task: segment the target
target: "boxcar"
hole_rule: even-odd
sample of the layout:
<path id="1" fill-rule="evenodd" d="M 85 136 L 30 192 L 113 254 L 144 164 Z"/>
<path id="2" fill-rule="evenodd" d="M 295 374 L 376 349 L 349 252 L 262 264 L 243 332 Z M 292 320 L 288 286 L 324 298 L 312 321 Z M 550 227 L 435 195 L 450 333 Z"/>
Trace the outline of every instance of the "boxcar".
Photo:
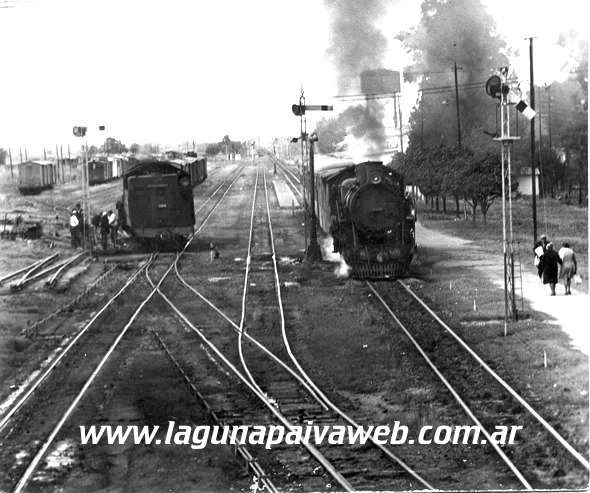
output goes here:
<path id="1" fill-rule="evenodd" d="M 35 194 L 53 187 L 56 181 L 56 168 L 53 162 L 42 160 L 29 160 L 18 165 L 19 174 L 18 181 L 18 189 L 23 194 Z"/>
<path id="2" fill-rule="evenodd" d="M 93 159 L 88 162 L 88 176 L 89 184 L 93 185 L 105 182 L 107 174 L 107 162 L 101 159 Z"/>

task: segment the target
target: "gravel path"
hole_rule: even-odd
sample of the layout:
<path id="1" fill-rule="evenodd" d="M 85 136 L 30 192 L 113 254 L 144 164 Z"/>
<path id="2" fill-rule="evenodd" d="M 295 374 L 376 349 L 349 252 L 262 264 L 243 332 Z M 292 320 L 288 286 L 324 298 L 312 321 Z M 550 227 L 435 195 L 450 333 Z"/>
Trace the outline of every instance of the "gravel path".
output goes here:
<path id="1" fill-rule="evenodd" d="M 564 296 L 564 288 L 562 283 L 557 288 L 557 297 L 550 296 L 548 286 L 543 286 L 536 273 L 533 264 L 532 253 L 530 257 L 522 255 L 522 289 L 523 297 L 530 303 L 531 309 L 546 315 L 548 320 L 553 320 L 571 339 L 572 346 L 590 356 L 590 333 L 584 320 L 588 313 L 590 298 L 589 294 L 572 286 L 572 296 Z M 447 259 L 433 263 L 433 271 L 438 267 L 449 267 L 454 266 L 473 271 L 475 275 L 483 275 L 503 290 L 503 262 L 501 252 L 497 255 L 491 255 L 480 248 L 474 242 L 451 236 L 425 227 L 418 223 L 416 229 L 416 235 L 419 240 L 419 247 L 436 248 L 443 248 L 451 259 Z"/>

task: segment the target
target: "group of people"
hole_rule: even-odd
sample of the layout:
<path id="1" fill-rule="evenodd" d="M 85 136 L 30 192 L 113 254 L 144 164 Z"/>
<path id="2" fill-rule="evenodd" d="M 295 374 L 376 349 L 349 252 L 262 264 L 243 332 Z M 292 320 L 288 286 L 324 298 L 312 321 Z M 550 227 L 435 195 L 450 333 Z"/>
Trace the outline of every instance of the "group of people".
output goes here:
<path id="1" fill-rule="evenodd" d="M 117 238 L 118 224 L 117 215 L 111 210 L 107 211 L 103 211 L 99 214 L 93 215 L 92 223 L 95 233 L 99 233 L 98 238 L 97 238 L 100 242 L 103 250 L 107 250 L 109 238 L 115 248 L 117 245 Z"/>
<path id="2" fill-rule="evenodd" d="M 574 251 L 568 242 L 564 242 L 558 253 L 555 249 L 553 243 L 549 242 L 546 235 L 542 235 L 534 247 L 535 259 L 535 264 L 538 270 L 538 274 L 544 284 L 549 284 L 552 296 L 557 295 L 555 290 L 559 277 L 563 280 L 565 287 L 565 295 L 571 295 L 571 281 L 577 273 L 577 263 Z"/>
<path id="3" fill-rule="evenodd" d="M 102 246 L 103 250 L 107 250 L 109 238 L 115 248 L 117 245 L 117 233 L 119 225 L 117 215 L 111 210 L 94 215 L 91 222 L 96 236 L 98 233 L 98 239 Z M 71 247 L 77 248 L 82 246 L 83 235 L 86 234 L 85 230 L 84 215 L 79 202 L 71 212 L 69 222 L 71 237 Z"/>

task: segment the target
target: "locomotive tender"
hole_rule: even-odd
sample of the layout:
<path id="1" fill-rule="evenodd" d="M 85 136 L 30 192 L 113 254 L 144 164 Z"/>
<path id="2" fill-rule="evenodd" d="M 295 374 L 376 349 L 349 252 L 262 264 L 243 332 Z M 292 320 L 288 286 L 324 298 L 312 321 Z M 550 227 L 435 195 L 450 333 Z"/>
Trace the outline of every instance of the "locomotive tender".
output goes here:
<path id="1" fill-rule="evenodd" d="M 415 210 L 412 198 L 405 193 L 403 178 L 399 173 L 377 161 L 369 161 L 358 164 L 343 164 L 322 169 L 316 172 L 316 214 L 322 229 L 333 237 L 334 245 L 334 252 L 339 252 L 352 269 L 352 276 L 360 278 L 383 279 L 399 277 L 408 274 L 409 265 L 416 250 L 415 235 Z"/>
<path id="2" fill-rule="evenodd" d="M 207 178 L 207 160 L 203 159 L 190 159 L 185 162 L 161 161 L 151 159 L 137 162 L 123 177 L 123 198 L 119 215 L 123 227 L 134 236 L 140 239 L 162 240 L 188 236 L 193 233 L 195 218 L 193 198 L 193 187 Z"/>

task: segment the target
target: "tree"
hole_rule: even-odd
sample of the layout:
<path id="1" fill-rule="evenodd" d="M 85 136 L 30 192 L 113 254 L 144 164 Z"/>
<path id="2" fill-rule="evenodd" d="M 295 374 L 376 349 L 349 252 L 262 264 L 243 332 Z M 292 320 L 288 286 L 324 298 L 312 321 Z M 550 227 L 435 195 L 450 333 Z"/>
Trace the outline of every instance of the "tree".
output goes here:
<path id="1" fill-rule="evenodd" d="M 425 0 L 422 4 L 422 16 L 419 24 L 413 30 L 397 35 L 413 56 L 415 62 L 405 70 L 408 80 L 419 81 L 422 91 L 419 103 L 410 117 L 410 141 L 419 141 L 422 147 L 431 147 L 458 142 L 455 92 L 454 85 L 454 63 L 458 65 L 459 100 L 461 128 L 493 129 L 495 122 L 495 102 L 485 94 L 484 85 L 491 71 L 507 64 L 505 44 L 495 33 L 494 19 L 487 13 L 480 0 Z"/>
<path id="2" fill-rule="evenodd" d="M 0 148 L 0 164 L 5 165 L 6 163 L 6 159 L 8 155 L 8 153 L 4 148 Z"/>
<path id="3" fill-rule="evenodd" d="M 217 144 L 207 144 L 205 152 L 207 156 L 213 157 L 217 155 L 221 150 L 221 149 L 220 145 L 216 143 Z"/>
<path id="4" fill-rule="evenodd" d="M 138 153 L 140 149 L 140 145 L 136 143 L 132 143 L 129 149 L 129 150 L 131 153 L 136 154 Z"/>
<path id="5" fill-rule="evenodd" d="M 496 154 L 487 154 L 476 156 L 470 166 L 466 167 L 461 178 L 462 186 L 465 199 L 472 208 L 473 214 L 473 221 L 476 221 L 476 211 L 478 204 L 482 213 L 484 225 L 486 223 L 488 210 L 496 198 L 501 197 L 502 193 L 502 182 L 500 157 Z M 514 190 L 518 184 L 513 184 Z"/>

